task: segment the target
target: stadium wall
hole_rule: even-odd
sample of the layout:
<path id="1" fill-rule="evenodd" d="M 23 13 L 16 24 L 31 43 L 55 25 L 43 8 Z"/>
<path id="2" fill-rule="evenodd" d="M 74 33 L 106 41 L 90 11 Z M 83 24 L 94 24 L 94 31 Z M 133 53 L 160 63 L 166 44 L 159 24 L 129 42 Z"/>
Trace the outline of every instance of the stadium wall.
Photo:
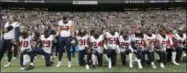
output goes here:
<path id="1" fill-rule="evenodd" d="M 178 7 L 187 9 L 187 3 L 183 1 L 185 1 L 186 0 L 181 0 L 181 2 L 176 2 L 176 0 L 169 0 L 169 2 L 152 2 L 149 0 L 125 0 L 98 0 L 98 2 L 91 2 L 93 3 L 85 2 L 86 3 L 77 2 L 80 0 L 45 0 L 45 1 L 43 0 L 43 2 L 39 0 L 33 0 L 34 2 L 31 0 L 28 1 L 24 0 L 19 0 L 16 2 L 11 1 L 7 2 L 6 0 L 1 2 L 0 3 L 1 8 L 6 9 L 37 9 L 52 10 L 75 11 L 102 11 L 115 10 L 119 11 L 130 10 L 145 10 L 149 8 L 170 9 L 168 8 L 178 8 Z M 86 1 L 94 1 L 92 0 L 83 0 Z M 158 1 L 160 0 L 156 0 L 154 1 Z"/>

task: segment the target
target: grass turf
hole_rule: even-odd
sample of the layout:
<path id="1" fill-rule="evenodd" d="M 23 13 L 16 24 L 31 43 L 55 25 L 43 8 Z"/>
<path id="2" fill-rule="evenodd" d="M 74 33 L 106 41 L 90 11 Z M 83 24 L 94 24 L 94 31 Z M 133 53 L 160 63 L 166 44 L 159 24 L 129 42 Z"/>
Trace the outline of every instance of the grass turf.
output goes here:
<path id="1" fill-rule="evenodd" d="M 73 67 L 69 68 L 67 66 L 68 61 L 66 56 L 63 57 L 62 64 L 63 64 L 60 68 L 56 68 L 55 66 L 57 62 L 58 58 L 55 58 L 55 64 L 51 67 L 45 67 L 45 60 L 43 59 L 39 56 L 37 58 L 35 64 L 35 68 L 32 70 L 27 71 L 23 70 L 18 69 L 20 68 L 19 62 L 19 58 L 18 58 L 14 60 L 12 60 L 12 65 L 10 67 L 6 68 L 3 67 L 4 63 L 5 65 L 7 60 L 4 57 L 1 63 L 1 72 L 186 72 L 186 63 L 180 63 L 180 66 L 176 66 L 170 63 L 166 63 L 168 64 L 164 66 L 166 67 L 165 69 L 161 69 L 158 63 L 158 61 L 156 65 L 157 65 L 157 69 L 152 69 L 150 65 L 143 65 L 144 69 L 141 70 L 137 68 L 137 64 L 136 66 L 135 64 L 133 69 L 131 69 L 127 66 L 129 65 L 123 66 L 121 63 L 120 55 L 118 53 L 117 65 L 111 69 L 108 69 L 107 67 L 107 63 L 105 59 L 103 58 L 104 59 L 103 64 L 104 64 L 102 67 L 98 67 L 97 65 L 96 69 L 94 69 L 86 70 L 84 66 L 83 67 L 79 66 L 77 56 L 74 58 L 72 58 L 72 66 Z"/>

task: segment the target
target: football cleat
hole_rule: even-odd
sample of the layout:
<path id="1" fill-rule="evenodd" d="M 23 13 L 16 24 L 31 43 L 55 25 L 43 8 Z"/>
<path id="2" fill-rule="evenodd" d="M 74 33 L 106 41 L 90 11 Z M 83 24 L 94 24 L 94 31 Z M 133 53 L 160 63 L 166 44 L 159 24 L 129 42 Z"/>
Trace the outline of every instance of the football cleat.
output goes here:
<path id="1" fill-rule="evenodd" d="M 163 63 L 160 63 L 160 67 L 162 68 L 166 68 L 165 67 Z"/>
<path id="2" fill-rule="evenodd" d="M 109 57 L 108 62 L 108 68 L 111 69 L 112 67 L 111 59 Z"/>
<path id="3" fill-rule="evenodd" d="M 92 69 L 95 69 L 96 68 L 94 64 L 92 67 Z"/>
<path id="4" fill-rule="evenodd" d="M 61 62 L 57 62 L 59 63 L 55 66 L 57 67 L 60 67 L 61 66 Z"/>
<path id="5" fill-rule="evenodd" d="M 5 66 L 4 64 L 4 67 L 8 67 L 12 65 L 8 62 Z"/>
<path id="6" fill-rule="evenodd" d="M 152 61 L 151 65 L 153 69 L 154 69 L 158 68 L 156 66 Z"/>
<path id="7" fill-rule="evenodd" d="M 25 70 L 29 70 L 34 69 L 34 66 L 30 65 L 29 66 L 25 68 Z"/>
<path id="8" fill-rule="evenodd" d="M 86 68 L 87 70 L 90 69 L 88 64 L 87 66 L 86 64 Z"/>
<path id="9" fill-rule="evenodd" d="M 21 67 L 20 70 L 24 70 L 25 68 L 26 67 Z"/>
<path id="10" fill-rule="evenodd" d="M 133 68 L 133 64 L 129 64 L 129 67 L 132 68 Z"/>
<path id="11" fill-rule="evenodd" d="M 13 57 L 14 61 L 16 58 L 17 57 Z"/>
<path id="12" fill-rule="evenodd" d="M 143 69 L 141 62 L 141 60 L 139 59 L 137 60 L 138 64 L 138 68 L 140 69 Z"/>
<path id="13" fill-rule="evenodd" d="M 68 62 L 68 66 L 70 69 L 71 65 L 71 62 Z"/>
<path id="14" fill-rule="evenodd" d="M 175 61 L 171 62 L 175 65 L 181 65 Z"/>

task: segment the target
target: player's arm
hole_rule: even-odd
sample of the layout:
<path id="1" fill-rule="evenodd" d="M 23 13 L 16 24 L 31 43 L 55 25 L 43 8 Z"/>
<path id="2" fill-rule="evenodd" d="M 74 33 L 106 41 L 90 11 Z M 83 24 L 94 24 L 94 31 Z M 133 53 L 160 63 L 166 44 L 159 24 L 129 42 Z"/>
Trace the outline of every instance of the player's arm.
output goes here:
<path id="1" fill-rule="evenodd" d="M 57 24 L 59 25 L 57 26 L 56 27 L 57 30 L 56 31 L 56 36 L 59 36 L 60 34 L 61 28 L 60 30 L 60 25 L 61 21 L 60 20 Z"/>
<path id="2" fill-rule="evenodd" d="M 145 45 L 149 45 L 149 41 L 151 41 L 147 39 L 147 35 L 145 33 L 143 36 L 143 40 L 145 40 Z"/>
<path id="3" fill-rule="evenodd" d="M 91 49 L 94 43 L 93 42 L 90 37 L 88 43 L 89 46 L 87 46 Z"/>
<path id="4" fill-rule="evenodd" d="M 18 46 L 21 46 L 22 40 L 21 42 L 21 37 L 19 37 L 18 44 Z"/>
<path id="5" fill-rule="evenodd" d="M 35 42 L 34 41 L 34 37 L 30 36 L 31 40 L 30 42 L 31 44 L 32 49 L 35 45 L 37 43 Z"/>
<path id="6" fill-rule="evenodd" d="M 60 26 L 56 27 L 57 31 L 56 30 L 56 35 L 57 37 L 60 33 Z"/>
<path id="7" fill-rule="evenodd" d="M 134 49 L 136 49 L 136 42 L 133 36 L 131 39 L 131 47 Z"/>
<path id="8" fill-rule="evenodd" d="M 85 47 L 85 48 L 87 51 L 87 53 L 91 53 L 91 45 L 90 47 L 91 41 L 90 43 L 90 38 L 87 39 L 88 41 Z"/>
<path id="9" fill-rule="evenodd" d="M 72 26 L 70 28 L 72 34 L 72 38 L 75 38 L 75 33 L 76 35 L 75 30 L 75 25 L 72 21 Z"/>
<path id="10" fill-rule="evenodd" d="M 103 36 L 104 36 L 104 49 L 108 49 L 108 48 L 107 44 L 108 40 L 106 36 L 106 32 Z"/>
<path id="11" fill-rule="evenodd" d="M 117 33 L 118 35 L 116 42 L 116 44 L 119 50 L 120 43 L 119 38 L 120 37 L 119 33 Z"/>
<path id="12" fill-rule="evenodd" d="M 41 48 L 42 48 L 43 44 L 41 39 L 39 39 L 38 43 L 38 47 Z"/>
<path id="13" fill-rule="evenodd" d="M 155 49 L 159 49 L 161 45 L 158 37 L 159 37 L 157 33 L 154 44 L 155 48 Z"/>

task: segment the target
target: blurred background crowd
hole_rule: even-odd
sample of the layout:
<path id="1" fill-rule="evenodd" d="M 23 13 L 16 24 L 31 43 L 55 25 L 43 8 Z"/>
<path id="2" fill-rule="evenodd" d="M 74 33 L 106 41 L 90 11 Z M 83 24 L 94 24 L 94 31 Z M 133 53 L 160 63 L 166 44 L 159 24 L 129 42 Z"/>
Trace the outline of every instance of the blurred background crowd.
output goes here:
<path id="1" fill-rule="evenodd" d="M 83 28 L 87 28 L 89 30 L 96 26 L 98 27 L 105 28 L 109 28 L 107 27 L 113 25 L 117 27 L 117 29 L 122 28 L 120 29 L 130 30 L 132 26 L 132 28 L 136 27 L 140 27 L 145 30 L 142 31 L 151 30 L 155 30 L 159 28 L 162 26 L 166 27 L 169 29 L 177 29 L 181 27 L 186 27 L 186 10 L 180 9 L 176 9 L 174 10 L 157 10 L 137 11 L 131 11 L 117 12 L 113 11 L 109 12 L 67 12 L 47 11 L 27 10 L 4 10 L 0 11 L 0 14 L 2 14 L 2 18 L 6 21 L 7 17 L 10 15 L 15 14 L 16 18 L 16 20 L 20 22 L 21 24 L 20 28 L 25 28 L 30 31 L 39 30 L 46 27 L 47 26 L 49 26 L 53 28 L 57 25 L 58 21 L 62 19 L 63 16 L 68 16 L 75 22 L 77 29 Z"/>

